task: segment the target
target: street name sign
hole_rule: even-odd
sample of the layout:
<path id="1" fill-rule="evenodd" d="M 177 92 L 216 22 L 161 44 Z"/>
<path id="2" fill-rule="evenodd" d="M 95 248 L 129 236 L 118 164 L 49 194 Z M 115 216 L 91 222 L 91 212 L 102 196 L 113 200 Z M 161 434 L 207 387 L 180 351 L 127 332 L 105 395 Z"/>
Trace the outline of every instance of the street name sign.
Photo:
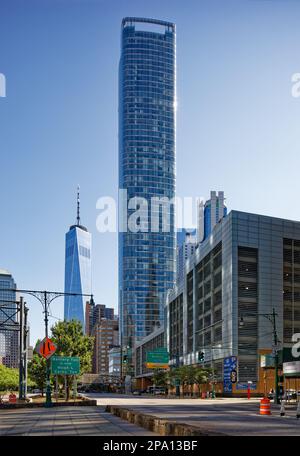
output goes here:
<path id="1" fill-rule="evenodd" d="M 76 375 L 80 373 L 80 358 L 78 357 L 72 357 L 54 356 L 51 360 L 51 373 L 55 375 Z"/>

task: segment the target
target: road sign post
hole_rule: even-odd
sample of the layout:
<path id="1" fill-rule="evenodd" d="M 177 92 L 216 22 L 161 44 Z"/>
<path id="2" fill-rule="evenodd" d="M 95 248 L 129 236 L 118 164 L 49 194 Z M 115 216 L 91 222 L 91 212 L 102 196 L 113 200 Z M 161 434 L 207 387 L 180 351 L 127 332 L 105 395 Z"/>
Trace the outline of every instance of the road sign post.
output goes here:
<path id="1" fill-rule="evenodd" d="M 248 381 L 247 392 L 247 396 L 249 401 L 250 400 L 251 394 L 251 386 L 253 382 L 252 381 Z"/>
<path id="2" fill-rule="evenodd" d="M 42 341 L 36 348 L 35 351 L 40 355 L 46 359 L 46 402 L 45 406 L 47 407 L 51 407 L 52 405 L 51 395 L 50 374 L 50 359 L 52 355 L 56 352 L 57 348 L 57 347 L 48 336 L 48 327 L 46 324 L 46 336 Z"/>

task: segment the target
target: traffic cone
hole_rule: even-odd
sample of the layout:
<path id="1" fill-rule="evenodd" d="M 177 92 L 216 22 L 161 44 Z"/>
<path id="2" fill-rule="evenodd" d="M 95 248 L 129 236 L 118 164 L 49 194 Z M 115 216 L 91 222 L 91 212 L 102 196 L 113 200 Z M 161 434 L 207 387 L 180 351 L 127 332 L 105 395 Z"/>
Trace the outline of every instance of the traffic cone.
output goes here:
<path id="1" fill-rule="evenodd" d="M 285 416 L 285 403 L 283 400 L 281 403 L 280 414 L 280 416 Z"/>
<path id="2" fill-rule="evenodd" d="M 298 420 L 300 417 L 300 401 L 298 401 L 297 409 L 296 416 Z"/>

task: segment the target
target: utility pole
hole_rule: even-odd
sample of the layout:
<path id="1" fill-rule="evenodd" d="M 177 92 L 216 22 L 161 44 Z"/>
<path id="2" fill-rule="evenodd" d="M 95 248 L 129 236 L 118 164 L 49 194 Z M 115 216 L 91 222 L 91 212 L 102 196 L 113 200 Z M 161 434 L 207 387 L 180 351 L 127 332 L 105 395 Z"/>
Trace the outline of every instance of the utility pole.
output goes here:
<path id="1" fill-rule="evenodd" d="M 176 393 L 176 397 L 180 397 L 180 380 L 177 376 L 175 380 Z M 179 355 L 177 352 L 175 355 L 175 360 L 176 358 L 175 365 L 177 369 L 179 366 Z"/>
<path id="2" fill-rule="evenodd" d="M 25 399 L 24 398 L 24 393 L 23 395 L 24 389 L 24 336 L 24 302 L 23 297 L 20 297 L 20 307 L 19 311 L 20 315 L 19 320 L 20 327 L 19 336 L 19 400 Z"/>
<path id="3" fill-rule="evenodd" d="M 123 392 L 123 328 L 121 324 L 121 322 L 119 319 L 120 334 L 120 388 L 122 394 Z"/>
<path id="4" fill-rule="evenodd" d="M 275 403 L 278 404 L 280 403 L 279 394 L 279 381 L 278 370 L 279 364 L 278 345 L 278 341 L 276 325 L 276 315 L 274 307 L 273 309 L 272 315 L 273 327 L 274 348 L 275 352 L 275 399 Z"/>
<path id="5" fill-rule="evenodd" d="M 28 371 L 28 350 L 29 344 L 28 331 L 29 333 L 28 326 L 28 309 L 25 304 L 24 309 L 24 390 L 23 395 L 24 393 L 24 399 L 26 399 L 27 395 Z"/>
<path id="6" fill-rule="evenodd" d="M 265 313 L 246 313 L 241 316 L 239 323 L 240 326 L 244 326 L 244 323 L 243 316 L 261 316 L 267 318 L 271 323 L 272 324 L 274 348 L 274 357 L 275 377 L 275 397 L 274 401 L 276 404 L 280 404 L 279 393 L 279 374 L 278 376 L 279 364 L 278 344 L 279 342 L 277 332 L 276 324 L 276 320 L 277 312 L 276 314 L 274 307 L 271 314 Z"/>
<path id="7" fill-rule="evenodd" d="M 45 406 L 47 407 L 51 407 L 52 405 L 51 393 L 50 376 L 50 358 L 46 359 L 46 402 Z M 45 318 L 44 316 L 45 328 L 45 337 L 48 338 L 48 318 L 49 306 L 47 302 L 47 293 L 48 292 L 44 291 L 44 312 Z"/>
<path id="8" fill-rule="evenodd" d="M 174 369 L 179 368 L 180 361 L 179 356 L 180 355 L 176 352 L 172 352 L 171 356 L 173 357 L 171 358 L 175 357 L 175 365 L 171 366 L 171 369 Z M 179 377 L 175 376 L 175 393 L 176 397 L 180 397 L 180 381 Z"/>

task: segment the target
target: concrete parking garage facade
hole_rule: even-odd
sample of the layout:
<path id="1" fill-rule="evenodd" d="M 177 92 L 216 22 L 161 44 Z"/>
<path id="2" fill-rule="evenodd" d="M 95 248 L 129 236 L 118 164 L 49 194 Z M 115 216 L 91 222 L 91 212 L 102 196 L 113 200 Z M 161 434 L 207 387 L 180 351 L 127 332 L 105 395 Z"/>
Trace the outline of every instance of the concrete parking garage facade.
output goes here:
<path id="1" fill-rule="evenodd" d="M 218 391 L 223 393 L 224 369 L 224 359 L 236 355 L 238 362 L 238 383 L 232 386 L 232 394 L 242 393 L 250 380 L 254 393 L 262 393 L 274 386 L 274 369 L 263 370 L 260 366 L 260 354 L 271 353 L 274 348 L 273 337 L 273 330 L 271 322 L 259 314 L 271 314 L 274 308 L 276 315 L 276 322 L 279 342 L 277 349 L 285 348 L 290 349 L 292 345 L 292 335 L 300 331 L 300 222 L 235 211 L 231 211 L 214 229 L 211 235 L 196 249 L 196 253 L 186 264 L 184 281 L 180 288 L 176 287 L 168 293 L 166 308 L 167 321 L 166 332 L 167 344 L 171 359 L 171 366 L 179 355 L 180 364 L 199 364 L 198 359 L 199 353 L 203 352 L 205 363 L 200 365 L 212 366 Z M 295 380 L 295 388 L 299 389 L 300 385 Z M 244 325 L 239 325 L 242 317 Z"/>

